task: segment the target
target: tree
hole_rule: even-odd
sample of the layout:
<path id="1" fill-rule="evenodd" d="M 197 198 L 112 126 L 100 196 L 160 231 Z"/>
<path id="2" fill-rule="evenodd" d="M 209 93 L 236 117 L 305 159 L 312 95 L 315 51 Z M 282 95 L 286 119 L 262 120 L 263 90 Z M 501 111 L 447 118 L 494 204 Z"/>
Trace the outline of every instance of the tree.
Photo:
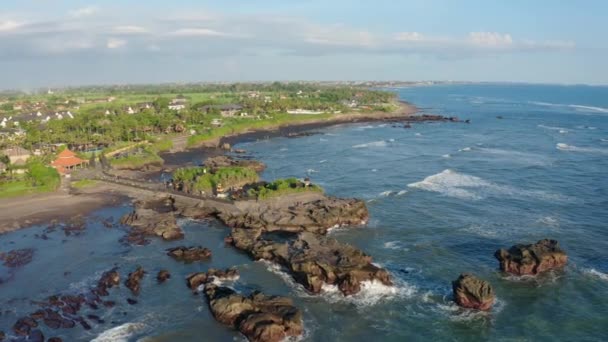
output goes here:
<path id="1" fill-rule="evenodd" d="M 96 154 L 97 153 L 93 152 L 90 158 L 89 162 L 89 166 L 95 168 L 96 166 Z"/>

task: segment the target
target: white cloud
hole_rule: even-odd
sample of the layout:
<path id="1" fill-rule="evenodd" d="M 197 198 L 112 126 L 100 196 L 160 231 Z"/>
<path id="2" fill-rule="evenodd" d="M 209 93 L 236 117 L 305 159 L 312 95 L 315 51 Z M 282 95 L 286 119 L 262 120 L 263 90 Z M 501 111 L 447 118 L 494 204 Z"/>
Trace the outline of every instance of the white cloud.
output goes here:
<path id="1" fill-rule="evenodd" d="M 482 46 L 497 47 L 505 47 L 512 46 L 514 42 L 510 34 L 503 34 L 495 32 L 470 32 L 469 35 L 469 39 L 473 44 Z"/>
<path id="2" fill-rule="evenodd" d="M 6 32 L 13 31 L 23 26 L 23 23 L 21 23 L 11 20 L 7 20 L 9 21 L 0 21 L 0 32 Z"/>
<path id="3" fill-rule="evenodd" d="M 134 25 L 128 25 L 124 26 L 117 26 L 112 29 L 113 32 L 119 34 L 139 34 L 148 33 L 147 29 L 143 27 Z"/>
<path id="4" fill-rule="evenodd" d="M 421 34 L 417 32 L 400 32 L 395 35 L 395 40 L 399 41 L 416 42 L 422 41 L 426 39 L 426 37 Z"/>
<path id="5" fill-rule="evenodd" d="M 80 18 L 90 16 L 95 14 L 99 12 L 100 8 L 97 6 L 87 6 L 89 7 L 85 7 L 69 11 L 68 14 L 71 17 L 76 18 Z"/>
<path id="6" fill-rule="evenodd" d="M 109 49 L 117 49 L 123 47 L 127 45 L 127 41 L 123 39 L 113 38 L 109 38 L 107 42 L 106 47 Z"/>
<path id="7" fill-rule="evenodd" d="M 171 32 L 167 35 L 179 37 L 223 37 L 230 36 L 229 34 L 217 31 L 212 29 L 200 28 L 182 28 Z"/>

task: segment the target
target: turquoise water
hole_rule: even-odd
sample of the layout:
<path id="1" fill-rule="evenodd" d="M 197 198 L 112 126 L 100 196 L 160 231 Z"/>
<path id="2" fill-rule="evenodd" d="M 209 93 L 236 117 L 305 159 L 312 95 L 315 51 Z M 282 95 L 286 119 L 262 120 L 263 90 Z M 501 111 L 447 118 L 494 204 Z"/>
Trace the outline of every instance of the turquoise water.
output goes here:
<path id="1" fill-rule="evenodd" d="M 104 271 L 116 263 L 124 275 L 140 264 L 149 271 L 137 305 L 126 304 L 127 293 L 124 287 L 110 294 L 118 306 L 103 312 L 90 312 L 105 317 L 106 324 L 94 325 L 92 330 L 72 329 L 45 333 L 71 340 L 90 340 L 100 336 L 115 340 L 174 341 L 233 341 L 243 337 L 213 321 L 202 296 L 192 296 L 182 280 L 188 273 L 214 267 L 238 266 L 242 277 L 232 286 L 244 292 L 259 289 L 267 293 L 291 296 L 304 312 L 306 335 L 303 340 L 317 341 L 492 340 L 564 340 L 599 341 L 608 339 L 608 102 L 608 88 L 578 86 L 468 85 L 396 89 L 402 98 L 418 105 L 423 111 L 469 119 L 471 123 L 427 123 L 406 129 L 388 124 L 343 125 L 321 130 L 318 135 L 294 139 L 280 138 L 238 145 L 268 165 L 264 178 L 308 175 L 333 195 L 362 198 L 368 202 L 371 218 L 367 226 L 333 231 L 331 236 L 361 248 L 390 271 L 398 284 L 394 289 L 368 288 L 359 296 L 345 299 L 331 292 L 313 297 L 269 265 L 250 261 L 247 256 L 223 245 L 227 230 L 215 222 L 180 221 L 186 232 L 187 244 L 200 244 L 213 250 L 212 261 L 184 266 L 164 256 L 164 249 L 184 242 L 156 242 L 144 247 L 124 247 L 117 242 L 124 233 L 120 228 L 108 229 L 92 221 L 80 237 L 65 237 L 58 231 L 46 241 L 33 237 L 43 229 L 39 227 L 0 236 L 0 250 L 31 247 L 36 248 L 34 260 L 0 285 L 0 329 L 8 331 L 16 318 L 34 310 L 30 302 L 61 291 L 84 291 Z M 532 280 L 502 276 L 492 255 L 496 249 L 521 242 L 534 242 L 543 238 L 556 238 L 571 257 L 564 271 L 550 273 Z M 451 281 L 467 270 L 491 282 L 499 299 L 491 313 L 476 313 L 458 309 L 451 301 Z M 168 283 L 157 286 L 154 275 L 160 268 L 168 268 L 174 276 Z M 103 209 L 94 215 L 117 217 L 131 209 L 127 206 Z"/>

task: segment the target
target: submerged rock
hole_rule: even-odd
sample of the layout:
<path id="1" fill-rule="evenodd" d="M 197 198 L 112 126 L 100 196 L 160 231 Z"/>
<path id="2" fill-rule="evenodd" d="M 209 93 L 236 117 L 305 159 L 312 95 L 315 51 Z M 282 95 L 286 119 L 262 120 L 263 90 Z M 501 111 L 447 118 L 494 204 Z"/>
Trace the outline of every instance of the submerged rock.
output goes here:
<path id="1" fill-rule="evenodd" d="M 293 336 L 300 336 L 303 331 L 301 311 L 295 307 L 291 299 L 285 297 L 267 296 L 256 291 L 246 298 L 227 287 L 221 287 L 209 283 L 205 288 L 205 294 L 208 300 L 210 309 L 216 320 L 237 329 L 246 336 L 249 341 L 258 342 L 277 342 Z"/>
<path id="2" fill-rule="evenodd" d="M 162 283 L 171 278 L 171 275 L 168 270 L 162 270 L 158 272 L 157 276 L 157 280 L 159 284 Z"/>
<path id="3" fill-rule="evenodd" d="M 109 296 L 107 289 L 111 288 L 115 286 L 119 286 L 120 282 L 120 276 L 116 267 L 110 270 L 103 273 L 97 284 L 97 288 L 93 291 L 100 296 Z"/>
<path id="4" fill-rule="evenodd" d="M 234 229 L 231 235 L 235 246 L 248 252 L 256 260 L 261 259 L 270 261 L 285 267 L 294 279 L 312 293 L 320 293 L 324 285 L 335 285 L 345 295 L 351 295 L 359 292 L 363 282 L 378 282 L 387 286 L 392 286 L 390 274 L 384 269 L 371 264 L 372 258 L 368 255 L 352 246 L 341 243 L 334 239 L 315 235 L 310 233 L 301 233 L 296 240 L 285 242 L 275 242 L 257 238 L 262 234 L 254 235 L 252 230 Z"/>
<path id="5" fill-rule="evenodd" d="M 31 262 L 33 258 L 34 253 L 34 249 L 29 248 L 27 249 L 22 249 L 12 250 L 6 253 L 0 251 L 0 260 L 3 261 L 3 265 L 9 268 L 14 268 L 21 267 Z"/>
<path id="6" fill-rule="evenodd" d="M 125 284 L 131 291 L 134 295 L 138 295 L 140 291 L 141 287 L 141 281 L 146 273 L 144 269 L 140 266 L 138 266 L 135 272 L 129 273 L 128 279 L 126 280 Z"/>
<path id="7" fill-rule="evenodd" d="M 34 328 L 38 327 L 38 324 L 36 320 L 30 317 L 23 317 L 19 319 L 18 319 L 16 323 L 13 325 L 13 331 L 18 335 L 25 336 L 29 335 L 30 332 L 32 328 Z"/>
<path id="8" fill-rule="evenodd" d="M 543 239 L 534 244 L 530 244 L 526 245 L 522 244 L 515 245 L 508 249 L 500 249 L 496 251 L 494 255 L 499 261 L 501 270 L 505 272 L 517 275 L 535 275 L 549 270 L 563 267 L 567 262 L 567 255 L 559 246 L 556 240 Z"/>
<path id="9" fill-rule="evenodd" d="M 175 201 L 172 197 L 158 199 L 145 201 L 135 201 L 134 206 L 134 211 L 122 217 L 120 223 L 131 226 L 131 230 L 125 239 L 125 241 L 131 244 L 143 245 L 148 243 L 145 237 L 152 236 L 160 237 L 165 240 L 173 240 L 182 239 L 184 236 L 182 229 L 177 225 L 177 220 L 175 214 L 176 209 L 174 205 Z"/>
<path id="10" fill-rule="evenodd" d="M 178 246 L 180 247 L 171 248 L 167 249 L 167 255 L 175 259 L 175 260 L 182 261 L 188 263 L 205 260 L 210 258 L 212 254 L 210 250 L 206 248 L 200 246 L 196 247 L 192 247 Z"/>
<path id="11" fill-rule="evenodd" d="M 238 270 L 234 268 L 230 268 L 225 270 L 210 269 L 206 272 L 201 272 L 195 273 L 188 275 L 187 280 L 187 286 L 193 291 L 197 291 L 199 286 L 211 282 L 215 279 L 221 280 L 234 280 L 239 277 Z"/>
<path id="12" fill-rule="evenodd" d="M 453 293 L 456 303 L 461 307 L 485 311 L 490 310 L 495 300 L 494 292 L 492 286 L 486 281 L 479 279 L 472 275 L 464 273 L 460 275 L 458 279 L 452 282 Z"/>

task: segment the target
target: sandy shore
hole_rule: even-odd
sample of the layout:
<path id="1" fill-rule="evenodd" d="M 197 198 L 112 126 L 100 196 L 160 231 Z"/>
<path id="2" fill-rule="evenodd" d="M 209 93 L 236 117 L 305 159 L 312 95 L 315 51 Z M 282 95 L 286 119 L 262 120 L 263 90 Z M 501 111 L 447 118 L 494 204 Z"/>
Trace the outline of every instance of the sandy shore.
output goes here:
<path id="1" fill-rule="evenodd" d="M 93 186 L 73 192 L 61 191 L 45 194 L 38 194 L 6 199 L 0 199 L 0 234 L 9 232 L 34 225 L 47 223 L 53 220 L 63 221 L 78 215 L 87 215 L 93 211 L 109 205 L 117 205 L 133 198 L 141 197 L 142 193 L 136 190 L 114 184 L 100 183 Z M 400 102 L 400 108 L 393 112 L 387 113 L 383 112 L 342 114 L 328 119 L 312 119 L 291 124 L 244 132 L 206 142 L 199 147 L 216 147 L 226 142 L 232 145 L 244 141 L 281 136 L 285 136 L 339 124 L 380 121 L 408 121 L 419 110 L 414 106 L 405 102 Z"/>

